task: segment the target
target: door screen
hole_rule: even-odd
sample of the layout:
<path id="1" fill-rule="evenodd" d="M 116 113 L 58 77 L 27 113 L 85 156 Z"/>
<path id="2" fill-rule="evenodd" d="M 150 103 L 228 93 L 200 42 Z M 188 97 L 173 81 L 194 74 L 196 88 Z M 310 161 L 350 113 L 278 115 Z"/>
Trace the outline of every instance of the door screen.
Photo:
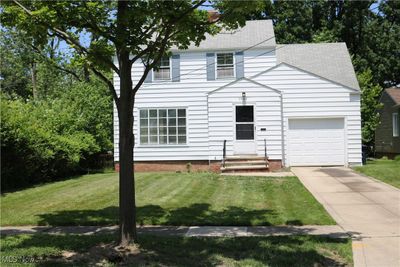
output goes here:
<path id="1" fill-rule="evenodd" d="M 236 106 L 236 140 L 254 140 L 254 107 L 252 106 Z"/>

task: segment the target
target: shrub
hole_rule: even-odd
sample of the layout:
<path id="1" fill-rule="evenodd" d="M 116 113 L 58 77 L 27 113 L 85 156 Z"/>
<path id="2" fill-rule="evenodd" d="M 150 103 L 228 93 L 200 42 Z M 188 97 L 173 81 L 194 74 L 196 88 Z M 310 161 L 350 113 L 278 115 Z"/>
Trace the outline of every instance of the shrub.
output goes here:
<path id="1" fill-rule="evenodd" d="M 399 161 L 400 163 L 400 155 L 396 156 L 394 159 L 395 161 Z"/>
<path id="2" fill-rule="evenodd" d="M 21 100 L 12 100 L 1 97 L 1 112 L 2 116 L 0 138 L 1 136 L 1 173 L 2 177 L 1 181 L 2 191 L 10 189 L 24 187 L 29 185 L 53 180 L 84 171 L 83 167 L 90 167 L 89 162 L 96 162 L 93 158 L 106 151 L 111 149 L 112 105 L 111 99 L 107 96 L 106 91 L 102 91 L 94 85 L 86 84 L 77 84 L 63 92 L 56 100 L 37 102 L 25 102 Z"/>

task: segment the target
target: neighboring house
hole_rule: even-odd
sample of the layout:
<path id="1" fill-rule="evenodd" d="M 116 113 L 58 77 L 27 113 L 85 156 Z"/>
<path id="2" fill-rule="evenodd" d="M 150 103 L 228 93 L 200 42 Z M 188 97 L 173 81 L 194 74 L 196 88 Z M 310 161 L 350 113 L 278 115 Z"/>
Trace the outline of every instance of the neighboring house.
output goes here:
<path id="1" fill-rule="evenodd" d="M 192 169 L 219 170 L 222 160 L 227 168 L 222 170 L 272 170 L 287 166 L 302 166 L 361 165 L 361 155 L 360 90 L 345 43 L 276 45 L 272 23 L 268 20 L 247 21 L 246 26 L 233 32 L 223 32 L 215 36 L 209 36 L 197 47 L 192 45 L 186 50 L 172 49 L 172 56 L 161 61 L 159 69 L 152 71 L 137 94 L 134 111 L 135 157 L 135 167 L 136 171 L 153 170 L 185 170 L 186 163 L 191 163 Z M 116 168 L 118 168 L 118 116 L 114 109 L 114 145 Z M 142 63 L 135 63 L 132 69 L 133 80 L 137 81 L 143 73 Z M 239 161 L 234 163 L 224 161 L 224 149 L 229 160 Z M 116 88 L 119 84 L 118 75 L 113 75 Z M 268 164 L 263 160 L 267 153 Z"/>
<path id="2" fill-rule="evenodd" d="M 375 152 L 378 157 L 383 156 L 388 156 L 389 158 L 393 158 L 397 155 L 400 155 L 400 89 L 396 87 L 392 87 L 384 90 L 381 96 L 380 101 L 384 106 L 379 110 L 380 116 L 380 123 L 375 132 Z"/>

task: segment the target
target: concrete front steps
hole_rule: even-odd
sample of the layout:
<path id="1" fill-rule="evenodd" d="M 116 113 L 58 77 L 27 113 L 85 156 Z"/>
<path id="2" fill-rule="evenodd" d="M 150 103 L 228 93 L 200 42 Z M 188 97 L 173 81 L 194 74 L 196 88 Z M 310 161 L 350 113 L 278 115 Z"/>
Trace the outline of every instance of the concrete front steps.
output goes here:
<path id="1" fill-rule="evenodd" d="M 268 161 L 265 157 L 261 157 L 256 155 L 236 155 L 234 156 L 226 157 L 225 164 L 222 161 L 220 169 L 222 173 L 249 172 L 268 172 L 269 170 Z"/>

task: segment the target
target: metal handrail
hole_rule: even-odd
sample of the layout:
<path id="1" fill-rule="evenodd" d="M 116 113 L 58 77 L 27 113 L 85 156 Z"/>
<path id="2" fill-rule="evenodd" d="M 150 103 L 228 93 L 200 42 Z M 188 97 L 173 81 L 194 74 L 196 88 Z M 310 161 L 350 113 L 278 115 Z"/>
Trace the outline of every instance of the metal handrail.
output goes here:
<path id="1" fill-rule="evenodd" d="M 223 153 L 222 166 L 225 167 L 226 153 L 226 140 L 224 140 L 223 143 Z"/>
<path id="2" fill-rule="evenodd" d="M 266 139 L 264 139 L 264 155 L 266 162 L 267 160 L 267 152 Z"/>

